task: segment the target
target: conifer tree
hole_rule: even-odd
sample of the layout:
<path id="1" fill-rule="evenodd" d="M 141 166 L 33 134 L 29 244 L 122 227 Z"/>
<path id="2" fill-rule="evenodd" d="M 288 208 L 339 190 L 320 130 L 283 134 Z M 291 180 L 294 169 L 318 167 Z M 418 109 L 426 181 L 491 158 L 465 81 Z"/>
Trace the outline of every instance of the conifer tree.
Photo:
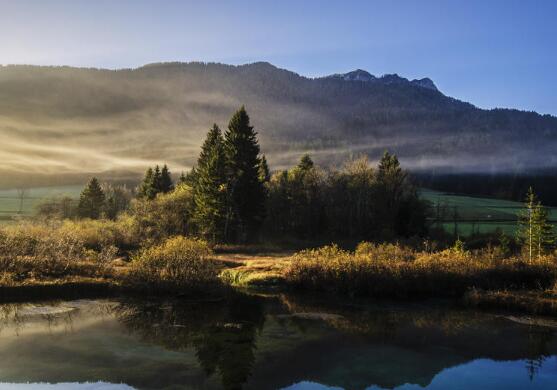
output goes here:
<path id="1" fill-rule="evenodd" d="M 187 180 L 186 176 L 183 171 L 182 171 L 178 180 L 178 184 L 185 184 Z"/>
<path id="2" fill-rule="evenodd" d="M 524 249 L 528 254 L 529 261 L 532 260 L 535 248 L 535 216 L 534 216 L 537 200 L 532 187 L 530 187 L 528 191 L 522 212 L 519 215 L 519 222 L 518 220 L 519 227 L 517 231 L 518 240 L 522 243 Z"/>
<path id="3" fill-rule="evenodd" d="M 261 224 L 264 217 L 265 197 L 264 185 L 260 178 L 260 166 L 261 160 L 259 156 L 260 150 L 256 133 L 250 123 L 249 117 L 243 105 L 231 118 L 225 136 L 224 146 L 226 162 L 227 186 L 227 213 L 225 231 L 225 239 L 234 236 L 241 239 L 245 239 L 247 235 L 254 234 Z"/>
<path id="4" fill-rule="evenodd" d="M 194 206 L 195 204 L 194 218 L 201 234 L 206 237 L 215 241 L 223 239 L 226 213 L 226 185 L 224 144 L 224 140 L 220 129 L 215 123 L 208 133 L 201 150 L 195 175 L 195 181 L 193 186 Z"/>
<path id="5" fill-rule="evenodd" d="M 185 183 L 192 187 L 195 185 L 197 178 L 197 169 L 194 165 L 194 167 L 192 167 L 190 171 L 185 174 Z"/>
<path id="6" fill-rule="evenodd" d="M 260 181 L 265 182 L 263 183 L 269 182 L 270 178 L 270 170 L 265 156 L 264 153 L 261 157 L 261 159 L 259 167 L 259 173 Z"/>
<path id="7" fill-rule="evenodd" d="M 392 155 L 386 150 L 378 165 L 377 178 L 380 188 L 381 197 L 380 201 L 388 214 L 386 223 L 395 222 L 391 220 L 397 213 L 396 209 L 402 195 L 403 189 L 403 185 L 406 179 L 406 174 L 402 169 L 396 155 Z"/>
<path id="8" fill-rule="evenodd" d="M 531 186 L 527 194 L 523 210 L 519 215 L 519 227 L 517 232 L 518 238 L 528 256 L 530 262 L 535 256 L 539 257 L 548 250 L 554 247 L 555 243 L 555 237 L 553 227 L 547 220 L 548 215 L 547 210 L 538 200 Z"/>
<path id="9" fill-rule="evenodd" d="M 160 187 L 161 192 L 166 193 L 172 191 L 173 187 L 173 183 L 172 181 L 170 172 L 166 164 L 162 167 L 161 174 L 160 183 L 161 189 Z"/>
<path id="10" fill-rule="evenodd" d="M 312 168 L 314 167 L 314 163 L 309 154 L 304 154 L 298 164 L 298 168 L 304 171 L 308 171 Z"/>
<path id="11" fill-rule="evenodd" d="M 78 210 L 78 215 L 82 218 L 87 218 L 96 219 L 100 218 L 102 209 L 103 209 L 105 197 L 100 185 L 97 179 L 94 176 L 88 183 L 84 189 L 81 193 L 79 201 Z"/>
<path id="12" fill-rule="evenodd" d="M 153 184 L 154 194 L 155 192 L 153 199 L 159 193 L 163 192 L 162 175 L 161 170 L 158 164 L 157 164 L 153 172 Z"/>
<path id="13" fill-rule="evenodd" d="M 155 186 L 154 179 L 154 174 L 153 170 L 150 166 L 147 170 L 143 180 L 138 190 L 138 195 L 140 198 L 149 199 L 149 200 L 154 199 L 157 193 Z"/>
<path id="14" fill-rule="evenodd" d="M 542 205 L 539 201 L 534 214 L 536 219 L 535 222 L 537 233 L 537 251 L 538 257 L 554 248 L 556 239 L 553 225 L 548 221 L 548 212 L 547 208 Z"/>

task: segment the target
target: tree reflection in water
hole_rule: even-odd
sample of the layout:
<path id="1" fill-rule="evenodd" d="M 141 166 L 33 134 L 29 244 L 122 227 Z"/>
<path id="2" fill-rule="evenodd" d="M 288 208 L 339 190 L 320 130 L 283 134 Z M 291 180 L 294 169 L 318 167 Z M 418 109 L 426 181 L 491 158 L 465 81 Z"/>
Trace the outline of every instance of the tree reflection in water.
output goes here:
<path id="1" fill-rule="evenodd" d="M 3 379 L 18 382 L 84 382 L 101 380 L 114 383 L 126 383 L 139 389 L 201 388 L 250 389 L 276 389 L 307 381 L 348 389 L 359 389 L 374 385 L 383 388 L 393 388 L 408 383 L 426 387 L 440 380 L 452 380 L 464 371 L 474 375 L 478 389 L 489 383 L 512 384 L 534 389 L 554 378 L 548 368 L 557 358 L 557 342 L 553 327 L 529 325 L 529 319 L 455 308 L 445 304 L 365 303 L 336 301 L 332 298 L 294 295 L 252 296 L 236 292 L 220 300 L 190 302 L 178 299 L 155 300 L 124 298 L 107 301 L 74 301 L 31 304 L 0 305 L 0 355 L 3 359 Z"/>
<path id="2" fill-rule="evenodd" d="M 526 369 L 531 382 L 532 382 L 542 367 L 546 359 L 551 356 L 548 346 L 552 340 L 554 335 L 553 331 L 550 329 L 538 327 L 530 327 L 528 331 L 528 358 L 525 359 L 526 365 Z"/>
<path id="3" fill-rule="evenodd" d="M 143 340 L 161 345 L 172 350 L 195 349 L 197 358 L 207 376 L 218 374 L 225 389 L 239 389 L 248 380 L 255 362 L 256 339 L 265 322 L 265 314 L 262 299 L 242 294 L 231 294 L 224 301 L 210 302 L 156 301 L 125 300 L 115 309 L 118 320 L 124 324 L 127 329 L 140 336 Z"/>

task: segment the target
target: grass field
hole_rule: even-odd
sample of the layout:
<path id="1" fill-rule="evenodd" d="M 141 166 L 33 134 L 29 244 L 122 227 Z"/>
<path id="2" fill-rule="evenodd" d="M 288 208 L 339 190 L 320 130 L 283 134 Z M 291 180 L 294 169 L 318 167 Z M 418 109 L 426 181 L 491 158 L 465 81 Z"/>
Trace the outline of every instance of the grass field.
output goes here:
<path id="1" fill-rule="evenodd" d="M 433 215 L 434 221 L 438 221 L 447 231 L 452 233 L 456 230 L 457 234 L 461 236 L 468 236 L 473 233 L 488 233 L 499 229 L 505 233 L 511 235 L 515 234 L 517 225 L 518 214 L 523 207 L 523 203 L 499 199 L 475 197 L 451 194 L 425 189 L 421 189 L 421 193 L 422 197 L 430 201 L 433 206 Z M 557 223 L 557 208 L 550 208 L 549 220 Z"/>
<path id="2" fill-rule="evenodd" d="M 48 199 L 61 196 L 68 196 L 77 199 L 83 187 L 82 185 L 67 185 L 65 186 L 39 187 L 26 188 L 23 197 L 23 202 L 21 199 L 20 193 L 18 189 L 8 189 L 0 190 L 0 221 L 10 221 L 14 217 L 19 215 L 28 216 L 34 213 L 38 204 Z"/>

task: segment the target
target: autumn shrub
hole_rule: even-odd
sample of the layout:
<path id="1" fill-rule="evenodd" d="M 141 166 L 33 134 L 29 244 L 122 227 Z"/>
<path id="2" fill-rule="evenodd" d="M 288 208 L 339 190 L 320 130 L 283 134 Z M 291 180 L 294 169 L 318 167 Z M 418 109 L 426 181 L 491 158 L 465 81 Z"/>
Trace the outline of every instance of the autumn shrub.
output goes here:
<path id="1" fill-rule="evenodd" d="M 290 264 L 285 271 L 285 278 L 292 285 L 306 289 L 331 291 L 359 295 L 398 297 L 459 296 L 472 287 L 490 290 L 501 289 L 541 289 L 549 287 L 554 283 L 557 276 L 557 265 L 554 257 L 543 257 L 529 263 L 520 258 L 499 258 L 482 251 L 469 252 L 461 248 L 454 248 L 432 253 L 424 252 L 413 252 L 407 249 L 390 246 L 376 246 L 372 244 L 362 244 L 353 252 L 345 251 L 334 245 L 312 250 L 303 251 L 294 255 Z"/>
<path id="2" fill-rule="evenodd" d="M 5 228 L 0 231 L 0 267 L 3 283 L 15 282 L 31 278 L 38 279 L 53 277 L 59 277 L 74 272 L 77 268 L 75 263 L 82 257 L 83 243 L 74 233 L 62 234 L 45 226 L 20 225 L 16 227 Z"/>
<path id="3" fill-rule="evenodd" d="M 132 203 L 131 208 L 128 214 L 120 217 L 118 222 L 121 224 L 126 222 L 130 233 L 143 247 L 159 243 L 172 236 L 193 234 L 194 230 L 191 224 L 193 208 L 193 202 L 191 190 L 189 186 L 182 184 L 177 187 L 174 191 L 166 194 L 159 194 L 156 198 L 151 200 L 143 199 L 135 199 Z"/>
<path id="4" fill-rule="evenodd" d="M 71 228 L 65 223 L 24 224 L 6 226 L 0 229 L 0 283 L 4 284 L 19 283 L 28 280 L 42 280 L 52 278 L 61 278 L 73 276 L 106 276 L 106 266 L 116 255 L 117 249 L 107 242 L 99 245 L 98 250 L 88 248 L 82 231 L 76 228 Z"/>
<path id="5" fill-rule="evenodd" d="M 137 249 L 141 243 L 134 235 L 133 226 L 133 222 L 127 215 L 123 215 L 116 220 L 109 220 L 105 219 L 95 220 L 88 219 L 76 220 L 64 220 L 57 230 L 61 235 L 70 234 L 75 234 L 82 241 L 85 248 L 99 252 L 108 247 L 116 247 L 123 251 L 131 249 Z"/>
<path id="6" fill-rule="evenodd" d="M 377 244 L 370 242 L 362 242 L 357 245 L 355 252 L 355 256 L 360 256 L 369 258 L 370 260 L 379 261 L 386 261 L 390 262 L 397 261 L 410 261 L 415 259 L 416 253 L 412 249 L 400 246 L 400 245 L 389 243 Z"/>
<path id="7" fill-rule="evenodd" d="M 217 267 L 210 258 L 212 251 L 204 240 L 186 238 L 182 236 L 175 236 L 167 239 L 160 244 L 140 250 L 132 260 L 129 282 L 136 287 L 152 288 L 159 291 L 178 290 L 203 290 L 220 285 Z"/>

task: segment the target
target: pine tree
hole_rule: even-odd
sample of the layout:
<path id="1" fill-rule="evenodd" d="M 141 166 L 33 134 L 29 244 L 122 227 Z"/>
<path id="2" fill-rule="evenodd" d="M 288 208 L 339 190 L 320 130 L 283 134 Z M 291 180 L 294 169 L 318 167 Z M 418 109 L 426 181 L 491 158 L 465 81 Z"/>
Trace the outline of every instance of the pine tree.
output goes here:
<path id="1" fill-rule="evenodd" d="M 155 186 L 154 179 L 154 174 L 153 170 L 150 166 L 147 170 L 143 180 L 138 190 L 138 195 L 140 198 L 149 199 L 149 200 L 154 199 L 157 193 Z"/>
<path id="2" fill-rule="evenodd" d="M 178 180 L 178 184 L 185 184 L 187 180 L 186 176 L 183 171 L 182 171 Z"/>
<path id="3" fill-rule="evenodd" d="M 538 201 L 535 206 L 533 214 L 534 234 L 535 254 L 539 257 L 553 249 L 555 242 L 555 237 L 552 224 L 548 222 L 548 210 Z"/>
<path id="4" fill-rule="evenodd" d="M 226 182 L 225 167 L 224 140 L 220 129 L 215 123 L 208 133 L 200 154 L 197 167 L 195 171 L 195 181 L 193 186 L 194 202 L 195 207 L 194 216 L 197 225 L 201 234 L 206 237 L 215 241 L 221 240 L 224 234 L 224 230 L 226 213 Z"/>
<path id="5" fill-rule="evenodd" d="M 304 171 L 308 171 L 314 167 L 314 163 L 309 154 L 304 154 L 306 155 L 303 155 L 297 167 L 302 170 Z"/>
<path id="6" fill-rule="evenodd" d="M 261 160 L 259 156 L 260 149 L 258 143 L 257 134 L 250 125 L 249 117 L 243 105 L 231 118 L 225 136 L 224 148 L 226 160 L 227 188 L 227 213 L 225 231 L 225 239 L 234 236 L 243 240 L 248 235 L 255 234 L 264 219 L 265 191 L 263 183 L 260 179 L 260 168 Z"/>
<path id="7" fill-rule="evenodd" d="M 153 199 L 158 194 L 162 192 L 163 192 L 162 175 L 159 165 L 156 165 L 154 170 L 153 173 L 153 183 L 154 195 Z"/>
<path id="8" fill-rule="evenodd" d="M 265 182 L 263 183 L 269 182 L 270 178 L 270 170 L 265 156 L 264 153 L 261 157 L 261 159 L 259 167 L 259 175 L 260 181 Z"/>
<path id="9" fill-rule="evenodd" d="M 377 174 L 377 181 L 379 185 L 379 196 L 378 200 L 380 213 L 382 214 L 379 222 L 383 227 L 383 234 L 389 236 L 394 234 L 398 225 L 405 224 L 398 220 L 401 209 L 407 175 L 402 169 L 396 155 L 390 153 L 386 150 L 379 163 Z"/>
<path id="10" fill-rule="evenodd" d="M 100 185 L 97 179 L 93 177 L 81 193 L 79 201 L 78 210 L 78 215 L 82 218 L 87 218 L 96 219 L 100 218 L 102 209 L 103 209 L 105 197 Z"/>
<path id="11" fill-rule="evenodd" d="M 553 248 L 555 244 L 555 236 L 552 225 L 548 221 L 548 213 L 546 208 L 541 205 L 536 196 L 532 188 L 530 187 L 526 197 L 523 211 L 519 215 L 519 228 L 517 232 L 519 241 L 522 243 L 524 250 L 528 253 L 529 262 L 535 256 L 539 257 L 549 250 Z"/>
<path id="12" fill-rule="evenodd" d="M 519 222 L 518 220 L 519 227 L 517 231 L 518 240 L 522 243 L 524 249 L 527 251 L 529 260 L 531 262 L 535 247 L 534 233 L 535 235 L 534 222 L 534 212 L 536 204 L 536 198 L 532 188 L 530 187 L 527 194 L 523 211 L 519 215 Z"/>
<path id="13" fill-rule="evenodd" d="M 160 181 L 161 189 L 160 187 L 161 192 L 166 193 L 172 191 L 173 187 L 173 183 L 172 181 L 170 172 L 166 164 L 162 167 L 161 173 L 161 177 Z"/>

